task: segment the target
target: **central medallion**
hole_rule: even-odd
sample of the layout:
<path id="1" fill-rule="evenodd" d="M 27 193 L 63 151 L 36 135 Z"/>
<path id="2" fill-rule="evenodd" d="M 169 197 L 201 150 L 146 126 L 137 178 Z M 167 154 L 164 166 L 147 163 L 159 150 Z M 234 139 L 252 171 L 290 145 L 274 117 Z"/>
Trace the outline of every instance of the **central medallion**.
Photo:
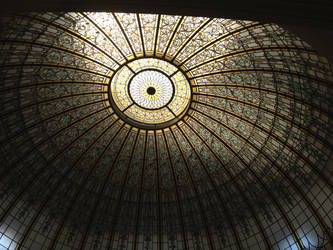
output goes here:
<path id="1" fill-rule="evenodd" d="M 129 94 L 135 104 L 145 109 L 159 109 L 168 104 L 172 98 L 174 93 L 174 85 L 171 81 L 166 74 L 156 70 L 144 70 L 135 75 L 131 80 L 129 84 Z"/>
<path id="2" fill-rule="evenodd" d="M 131 125 L 141 128 L 163 128 L 169 126 L 182 118 L 188 109 L 191 101 L 191 87 L 188 79 L 183 71 L 175 65 L 165 60 L 154 58 L 141 58 L 122 65 L 112 77 L 109 90 L 109 99 L 113 109 L 123 120 Z"/>

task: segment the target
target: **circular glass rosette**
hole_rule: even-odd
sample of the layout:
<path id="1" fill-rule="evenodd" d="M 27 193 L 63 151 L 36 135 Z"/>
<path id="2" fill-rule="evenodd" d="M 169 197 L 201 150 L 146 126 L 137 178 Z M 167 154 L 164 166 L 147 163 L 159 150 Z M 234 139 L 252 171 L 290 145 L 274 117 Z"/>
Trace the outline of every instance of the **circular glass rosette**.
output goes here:
<path id="1" fill-rule="evenodd" d="M 139 106 L 145 109 L 159 109 L 168 104 L 171 100 L 173 96 L 174 92 L 174 86 L 170 79 L 166 75 L 161 72 L 154 70 L 145 70 L 140 72 L 131 79 L 129 86 L 129 91 L 130 96 L 135 103 Z"/>
<path id="2" fill-rule="evenodd" d="M 121 67 L 114 75 L 111 80 L 109 98 L 114 109 L 120 117 L 130 124 L 138 127 L 153 128 L 160 128 L 168 126 L 177 121 L 185 114 L 189 106 L 191 98 L 191 90 L 189 82 L 183 72 L 174 65 L 164 60 L 153 58 L 141 58 L 133 61 Z"/>

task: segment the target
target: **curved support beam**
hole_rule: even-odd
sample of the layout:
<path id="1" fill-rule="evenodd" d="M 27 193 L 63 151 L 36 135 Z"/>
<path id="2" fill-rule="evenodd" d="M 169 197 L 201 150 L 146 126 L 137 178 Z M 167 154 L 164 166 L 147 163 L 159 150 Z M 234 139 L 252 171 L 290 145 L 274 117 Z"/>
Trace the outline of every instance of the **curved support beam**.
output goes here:
<path id="1" fill-rule="evenodd" d="M 171 127 L 170 130 L 170 131 L 177 146 L 178 150 L 180 153 L 188 175 L 191 181 L 192 186 L 193 190 L 197 197 L 198 197 L 199 197 L 199 193 L 196 185 L 193 179 L 193 177 L 191 172 L 189 169 L 188 164 L 185 157 L 181 147 Z M 204 224 L 206 236 L 208 240 L 209 247 L 211 250 L 215 250 L 216 248 L 214 244 L 212 239 L 212 235 L 209 228 L 207 224 L 207 218 L 206 218 L 204 210 L 203 205 L 200 199 L 198 198 L 197 201 L 199 207 L 200 213 L 200 215 Z M 239 241 L 237 241 L 237 243 L 240 249 L 241 249 Z"/>
<path id="2" fill-rule="evenodd" d="M 52 189 L 46 199 L 38 209 L 38 211 L 33 217 L 31 221 L 25 230 L 17 246 L 17 249 L 21 249 L 24 245 L 25 241 L 26 241 L 28 236 L 31 232 L 31 230 L 34 226 L 40 216 L 41 216 L 44 209 L 50 200 L 52 200 L 54 194 L 64 181 L 69 174 L 73 171 L 80 160 L 84 155 L 104 134 L 108 129 L 112 127 L 112 125 L 118 120 L 114 120 L 108 128 L 102 131 L 96 139 L 85 149 L 71 166 L 65 172 L 62 176 L 62 178 L 59 178 L 57 182 Z M 57 238 L 59 231 L 60 225 L 59 225 L 56 236 L 51 243 L 51 245 L 54 244 Z M 78 196 L 74 196 L 74 201 L 75 199 Z M 66 218 L 67 214 L 65 214 Z M 53 249 L 55 248 L 50 248 Z"/>
<path id="3" fill-rule="evenodd" d="M 280 168 L 279 167 L 276 163 L 276 159 L 274 160 L 265 153 L 254 144 L 237 132 L 227 126 L 226 125 L 211 117 L 207 116 L 208 117 L 216 122 L 217 122 L 229 130 L 242 140 L 248 144 L 266 159 L 273 165 L 277 172 L 278 172 L 285 178 L 298 193 L 303 199 L 307 205 L 311 209 L 312 213 L 323 230 L 326 234 L 329 240 L 329 242 L 333 247 L 333 236 L 330 232 L 327 225 L 321 217 L 319 213 L 317 213 L 312 204 L 304 193 L 295 182 L 291 179 L 289 175 Z M 295 236 L 296 236 L 295 240 L 298 241 L 302 246 L 302 242 L 301 242 L 297 233 L 295 229 Z M 190 116 L 194 119 L 203 126 L 203 124 L 195 118 L 192 116 Z M 290 224 L 290 228 L 294 230 L 292 223 L 287 223 Z M 285 212 L 284 217 L 285 215 L 287 219 L 287 215 Z M 277 205 L 281 206 L 281 209 L 283 209 L 281 205 L 277 204 Z M 267 189 L 266 188 L 267 192 L 271 192 Z M 275 197 L 275 199 L 278 204 L 278 199 L 277 201 Z M 206 114 L 202 113 L 200 113 L 204 115 Z M 323 177 L 319 175 L 319 177 L 321 177 L 322 178 Z M 211 133 L 215 133 L 213 132 L 211 131 Z M 239 159 L 241 159 L 240 156 Z M 273 195 L 272 192 L 271 195 Z"/>
<path id="4" fill-rule="evenodd" d="M 41 146 L 43 145 L 51 139 L 65 130 L 78 123 L 92 116 L 93 115 L 97 114 L 102 111 L 106 110 L 108 108 L 105 108 L 98 110 L 81 118 L 63 128 L 62 128 L 56 132 L 52 135 L 41 141 L 25 153 L 23 156 L 13 163 L 11 165 L 4 173 L 0 175 L 0 181 L 1 183 L 2 179 L 20 165 L 17 163 L 19 163 L 23 161 L 23 159 L 27 158 L 30 154 L 36 150 Z M 30 141 L 29 137 L 26 141 L 22 142 L 21 146 L 22 145 Z M 10 171 L 7 170 L 10 169 Z"/>
<path id="5" fill-rule="evenodd" d="M 196 130 L 191 127 L 185 120 L 184 122 L 193 132 L 197 137 L 201 139 L 201 140 L 218 161 L 229 178 L 234 180 L 234 185 L 241 195 L 247 206 L 250 211 L 250 212 L 253 217 L 257 227 L 258 227 L 263 238 L 267 249 L 273 249 L 273 246 L 269 239 L 269 238 L 263 226 L 255 212 L 249 200 L 243 192 L 238 182 L 234 177 L 230 171 L 212 149 Z M 184 132 L 180 129 L 180 130 L 189 143 L 199 159 L 201 159 L 200 158 L 196 150 L 192 145 L 187 137 Z M 216 184 L 214 181 L 215 191 L 215 192 L 219 192 Z M 231 222 L 231 218 L 229 212 L 227 215 Z M 213 181 L 211 177 L 209 178 Z M 222 203 L 223 205 L 223 201 L 221 201 Z M 202 162 L 202 160 L 199 161 Z"/>
<path id="6" fill-rule="evenodd" d="M 233 148 L 232 148 L 226 143 L 218 136 L 216 135 L 214 131 L 212 131 L 208 128 L 192 115 L 189 115 L 192 119 L 202 126 L 206 128 L 210 133 L 225 145 L 241 162 L 251 173 L 258 181 L 267 193 L 270 198 L 284 220 L 289 229 L 290 233 L 291 233 L 294 240 L 297 244 L 297 246 L 301 249 L 305 249 L 305 248 L 295 228 L 287 215 L 284 208 L 282 206 L 279 201 L 273 193 L 267 188 L 265 183 L 251 167 L 246 167 L 248 166 L 244 159 L 235 152 Z"/>

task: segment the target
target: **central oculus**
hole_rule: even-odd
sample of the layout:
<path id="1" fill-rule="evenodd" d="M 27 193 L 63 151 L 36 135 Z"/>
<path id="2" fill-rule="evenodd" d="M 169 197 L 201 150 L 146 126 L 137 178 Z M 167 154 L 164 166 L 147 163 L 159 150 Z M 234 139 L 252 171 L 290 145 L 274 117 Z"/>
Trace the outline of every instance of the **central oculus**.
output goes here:
<path id="1" fill-rule="evenodd" d="M 156 93 L 156 89 L 153 87 L 148 87 L 147 92 L 149 95 L 154 95 Z"/>
<path id="2" fill-rule="evenodd" d="M 191 101 L 191 90 L 190 83 L 186 75 L 182 69 L 176 65 L 163 59 L 153 58 L 140 58 L 125 63 L 112 75 L 108 95 L 112 108 L 112 112 L 117 113 L 122 120 L 133 126 L 147 129 L 151 128 L 155 129 L 168 127 L 181 119 L 186 113 L 189 108 Z"/>
<path id="3" fill-rule="evenodd" d="M 174 92 L 174 86 L 168 76 L 163 73 L 156 70 L 145 70 L 140 72 L 132 78 L 129 84 L 129 94 L 133 101 L 139 106 L 145 109 L 157 109 L 161 108 L 169 103 L 173 96 Z"/>

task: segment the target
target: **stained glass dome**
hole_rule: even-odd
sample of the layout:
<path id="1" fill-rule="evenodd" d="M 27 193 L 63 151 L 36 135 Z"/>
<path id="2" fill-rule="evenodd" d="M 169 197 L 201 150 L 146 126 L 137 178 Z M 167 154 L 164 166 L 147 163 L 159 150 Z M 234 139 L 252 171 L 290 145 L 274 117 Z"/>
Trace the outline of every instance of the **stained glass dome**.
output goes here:
<path id="1" fill-rule="evenodd" d="M 0 33 L 0 142 L 0 249 L 100 249 L 135 250 L 306 249 L 331 249 L 333 242 L 332 88 L 333 80 L 332 64 L 302 40 L 275 24 L 217 18 L 129 13 L 72 13 L 26 13 L 2 17 Z"/>

